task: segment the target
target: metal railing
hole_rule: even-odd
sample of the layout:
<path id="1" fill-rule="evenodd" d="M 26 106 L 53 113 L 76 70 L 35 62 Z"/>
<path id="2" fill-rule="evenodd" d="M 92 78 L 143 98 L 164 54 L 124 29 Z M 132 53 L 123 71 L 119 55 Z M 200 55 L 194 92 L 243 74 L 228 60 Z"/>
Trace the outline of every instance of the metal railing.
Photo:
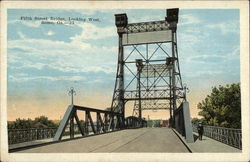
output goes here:
<path id="1" fill-rule="evenodd" d="M 211 138 L 221 142 L 228 145 L 235 147 L 239 149 L 242 149 L 242 134 L 241 129 L 225 128 L 226 127 L 210 126 L 204 125 L 204 130 L 203 135 Z M 193 125 L 193 131 L 197 133 L 198 133 L 197 129 L 197 125 Z"/>
<path id="2" fill-rule="evenodd" d="M 56 127 L 52 127 L 48 128 L 35 128 L 17 129 L 9 129 L 8 132 L 8 143 L 9 145 L 16 144 L 20 143 L 33 141 L 37 140 L 41 140 L 51 138 L 53 138 L 58 128 Z M 70 125 L 66 126 L 66 130 L 63 135 L 64 136 L 69 136 L 70 134 Z M 75 131 L 75 134 L 80 134 L 80 131 L 76 125 L 75 123 L 74 127 Z M 88 125 L 88 129 L 89 133 L 93 133 L 93 132 L 90 125 Z M 97 125 L 95 124 L 94 124 L 95 126 Z"/>
<path id="3" fill-rule="evenodd" d="M 45 139 L 49 138 L 53 138 L 56 132 L 57 128 L 29 128 L 27 129 L 8 129 L 8 143 L 10 144 L 14 144 L 31 141 Z"/>
<path id="4" fill-rule="evenodd" d="M 22 143 L 24 142 L 28 142 L 37 140 L 41 140 L 45 139 L 52 138 L 54 137 L 58 128 L 56 127 L 52 127 L 48 128 L 36 128 L 18 129 L 8 129 L 8 143 L 9 145 Z M 90 134 L 96 134 L 94 133 L 92 128 L 93 125 L 98 131 L 98 124 L 97 122 L 93 122 L 93 124 L 91 127 L 91 124 L 89 123 L 85 123 L 85 131 L 86 131 Z M 70 134 L 70 125 L 68 124 L 65 129 L 65 131 L 62 136 L 69 136 Z M 77 135 L 81 134 L 81 133 L 77 125 L 78 124 L 74 124 L 74 134 Z M 127 124 L 126 124 L 128 128 L 131 128 L 131 125 L 129 125 L 130 121 L 129 119 L 126 119 Z M 137 125 L 138 125 L 138 121 L 134 121 L 133 123 Z M 143 124 L 143 126 L 145 126 L 145 122 L 146 121 L 142 120 Z M 107 127 L 107 125 L 104 126 Z"/>

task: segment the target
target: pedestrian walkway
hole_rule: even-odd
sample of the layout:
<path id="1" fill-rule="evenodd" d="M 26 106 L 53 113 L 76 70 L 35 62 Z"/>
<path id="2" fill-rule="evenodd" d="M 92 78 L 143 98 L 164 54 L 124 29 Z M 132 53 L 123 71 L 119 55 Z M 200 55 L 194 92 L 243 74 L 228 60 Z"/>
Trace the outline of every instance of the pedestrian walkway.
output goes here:
<path id="1" fill-rule="evenodd" d="M 202 140 L 199 140 L 198 138 L 198 134 L 194 132 L 193 132 L 195 140 L 195 142 L 193 143 L 187 143 L 188 147 L 192 150 L 193 153 L 225 153 L 229 152 L 234 153 L 239 153 L 242 151 L 238 149 L 220 142 L 205 136 L 204 135 Z"/>

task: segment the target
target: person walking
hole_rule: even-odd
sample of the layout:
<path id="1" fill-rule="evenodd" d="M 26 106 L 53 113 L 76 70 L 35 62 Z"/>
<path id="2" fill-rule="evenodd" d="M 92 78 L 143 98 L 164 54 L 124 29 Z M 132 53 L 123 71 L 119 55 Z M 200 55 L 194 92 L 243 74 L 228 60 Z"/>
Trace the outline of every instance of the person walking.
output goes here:
<path id="1" fill-rule="evenodd" d="M 203 130 L 204 132 L 203 126 L 201 122 L 200 121 L 197 128 L 199 136 L 199 140 L 202 140 Z"/>

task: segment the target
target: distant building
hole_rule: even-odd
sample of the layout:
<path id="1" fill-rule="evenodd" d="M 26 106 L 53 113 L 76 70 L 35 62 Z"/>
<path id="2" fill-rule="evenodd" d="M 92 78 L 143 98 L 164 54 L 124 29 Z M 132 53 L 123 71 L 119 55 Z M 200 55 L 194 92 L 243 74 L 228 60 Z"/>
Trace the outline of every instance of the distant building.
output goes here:
<path id="1" fill-rule="evenodd" d="M 162 128 L 163 127 L 168 127 L 169 125 L 169 124 L 168 120 L 161 120 L 160 124 Z"/>
<path id="2" fill-rule="evenodd" d="M 48 128 L 48 126 L 39 122 L 35 124 L 31 127 L 34 128 Z"/>

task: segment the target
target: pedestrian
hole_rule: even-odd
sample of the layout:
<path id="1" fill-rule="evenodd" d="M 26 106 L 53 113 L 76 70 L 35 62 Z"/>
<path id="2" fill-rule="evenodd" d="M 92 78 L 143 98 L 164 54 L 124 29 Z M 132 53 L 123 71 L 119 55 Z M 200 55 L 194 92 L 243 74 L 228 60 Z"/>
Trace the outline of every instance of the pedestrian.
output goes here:
<path id="1" fill-rule="evenodd" d="M 200 121 L 197 128 L 199 136 L 199 140 L 202 140 L 203 130 L 204 132 L 203 126 L 201 122 Z"/>

